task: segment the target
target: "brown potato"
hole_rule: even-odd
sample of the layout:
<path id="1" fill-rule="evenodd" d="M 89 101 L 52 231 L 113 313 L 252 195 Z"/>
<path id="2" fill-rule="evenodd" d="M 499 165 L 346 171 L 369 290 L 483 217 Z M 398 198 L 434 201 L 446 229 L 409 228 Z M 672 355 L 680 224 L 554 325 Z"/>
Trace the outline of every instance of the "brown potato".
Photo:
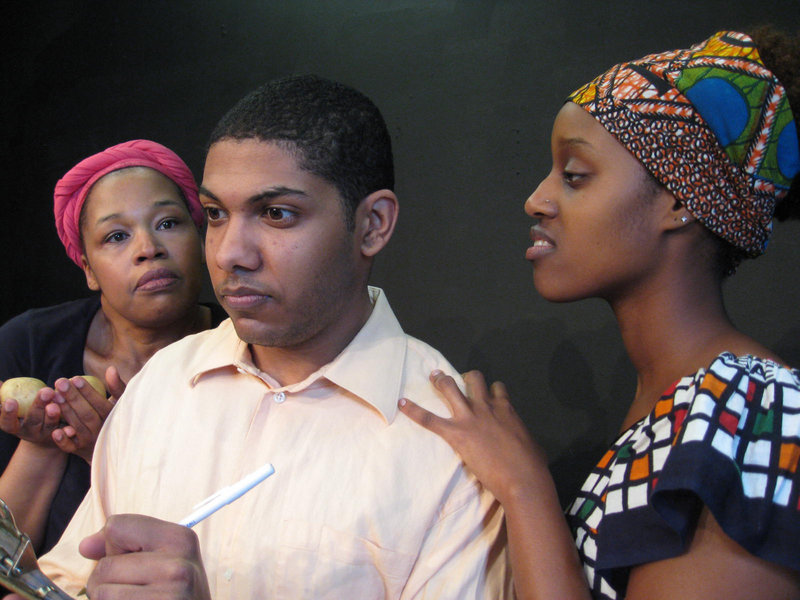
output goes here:
<path id="1" fill-rule="evenodd" d="M 45 387 L 45 383 L 39 379 L 28 377 L 17 377 L 6 380 L 0 387 L 0 405 L 11 399 L 17 400 L 18 406 L 18 416 L 22 418 L 26 416 L 34 400 L 39 389 Z"/>

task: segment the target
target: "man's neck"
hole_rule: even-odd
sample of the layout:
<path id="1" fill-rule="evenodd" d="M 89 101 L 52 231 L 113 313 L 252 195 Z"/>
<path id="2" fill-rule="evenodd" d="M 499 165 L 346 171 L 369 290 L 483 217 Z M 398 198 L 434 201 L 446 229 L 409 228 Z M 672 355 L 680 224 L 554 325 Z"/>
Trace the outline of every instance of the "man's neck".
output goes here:
<path id="1" fill-rule="evenodd" d="M 358 299 L 350 303 L 347 311 L 315 335 L 299 344 L 288 346 L 264 346 L 253 344 L 249 345 L 254 365 L 272 377 L 282 386 L 292 385 L 301 381 L 335 359 L 350 343 L 364 326 L 372 313 L 373 305 L 366 287 L 363 294 L 359 295 Z"/>

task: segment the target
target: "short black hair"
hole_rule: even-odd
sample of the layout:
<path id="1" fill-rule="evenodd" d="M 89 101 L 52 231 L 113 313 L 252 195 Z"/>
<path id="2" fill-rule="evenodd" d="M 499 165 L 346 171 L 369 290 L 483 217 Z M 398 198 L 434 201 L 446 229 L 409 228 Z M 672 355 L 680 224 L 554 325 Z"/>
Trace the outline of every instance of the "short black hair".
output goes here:
<path id="1" fill-rule="evenodd" d="M 333 184 L 343 198 L 346 223 L 352 229 L 355 211 L 360 202 L 373 191 L 394 188 L 394 170 L 390 136 L 382 115 L 373 102 L 362 93 L 343 84 L 311 75 L 300 75 L 273 80 L 248 94 L 223 116 L 212 132 L 208 146 L 226 139 L 242 140 L 249 139 L 275 143 L 295 155 L 301 168 Z"/>

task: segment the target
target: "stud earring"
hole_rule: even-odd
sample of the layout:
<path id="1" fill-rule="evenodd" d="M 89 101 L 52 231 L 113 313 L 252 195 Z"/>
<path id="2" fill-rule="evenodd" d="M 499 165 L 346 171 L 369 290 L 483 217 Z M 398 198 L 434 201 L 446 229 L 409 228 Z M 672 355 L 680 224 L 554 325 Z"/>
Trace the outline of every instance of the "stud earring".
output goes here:
<path id="1" fill-rule="evenodd" d="M 681 222 L 685 223 L 688 222 L 688 217 L 686 216 L 682 216 L 681 218 Z"/>

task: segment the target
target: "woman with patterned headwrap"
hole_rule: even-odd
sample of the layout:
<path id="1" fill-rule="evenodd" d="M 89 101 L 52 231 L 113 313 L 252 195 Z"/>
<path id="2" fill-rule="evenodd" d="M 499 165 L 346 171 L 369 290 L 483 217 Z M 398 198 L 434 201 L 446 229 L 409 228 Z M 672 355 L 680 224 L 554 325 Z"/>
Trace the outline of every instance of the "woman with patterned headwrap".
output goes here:
<path id="1" fill-rule="evenodd" d="M 687 50 L 672 51 L 617 65 L 571 95 L 556 117 L 552 135 L 553 169 L 525 203 L 526 212 L 536 219 L 526 257 L 533 263 L 535 288 L 547 299 L 558 302 L 598 296 L 608 301 L 620 325 L 625 347 L 638 373 L 637 390 L 616 442 L 595 467 L 563 519 L 546 461 L 510 405 L 505 387 L 497 382 L 489 390 L 478 372 L 466 375 L 468 396 L 461 395 L 452 379 L 434 372 L 432 380 L 451 402 L 453 419 L 438 418 L 405 399 L 399 402 L 405 414 L 447 439 L 504 506 L 516 589 L 519 598 L 800 598 L 800 372 L 732 325 L 723 306 L 721 283 L 743 259 L 765 251 L 774 216 L 798 216 L 800 153 L 797 125 L 800 108 L 800 43 L 764 29 L 751 36 L 723 31 Z"/>
<path id="2" fill-rule="evenodd" d="M 116 145 L 79 162 L 56 184 L 54 202 L 56 228 L 69 256 L 84 272 L 88 287 L 99 294 L 55 306 L 27 311 L 0 327 L 0 379 L 35 377 L 46 383 L 25 418 L 19 418 L 17 401 L 4 402 L 0 416 L 0 497 L 10 506 L 20 529 L 31 537 L 39 553 L 50 548 L 58 539 L 88 488 L 91 453 L 97 434 L 112 404 L 76 375 L 93 375 L 105 381 L 113 399 L 155 351 L 188 334 L 208 328 L 225 318 L 220 307 L 197 304 L 204 272 L 202 242 L 203 215 L 192 172 L 174 152 L 149 140 L 136 140 Z"/>

